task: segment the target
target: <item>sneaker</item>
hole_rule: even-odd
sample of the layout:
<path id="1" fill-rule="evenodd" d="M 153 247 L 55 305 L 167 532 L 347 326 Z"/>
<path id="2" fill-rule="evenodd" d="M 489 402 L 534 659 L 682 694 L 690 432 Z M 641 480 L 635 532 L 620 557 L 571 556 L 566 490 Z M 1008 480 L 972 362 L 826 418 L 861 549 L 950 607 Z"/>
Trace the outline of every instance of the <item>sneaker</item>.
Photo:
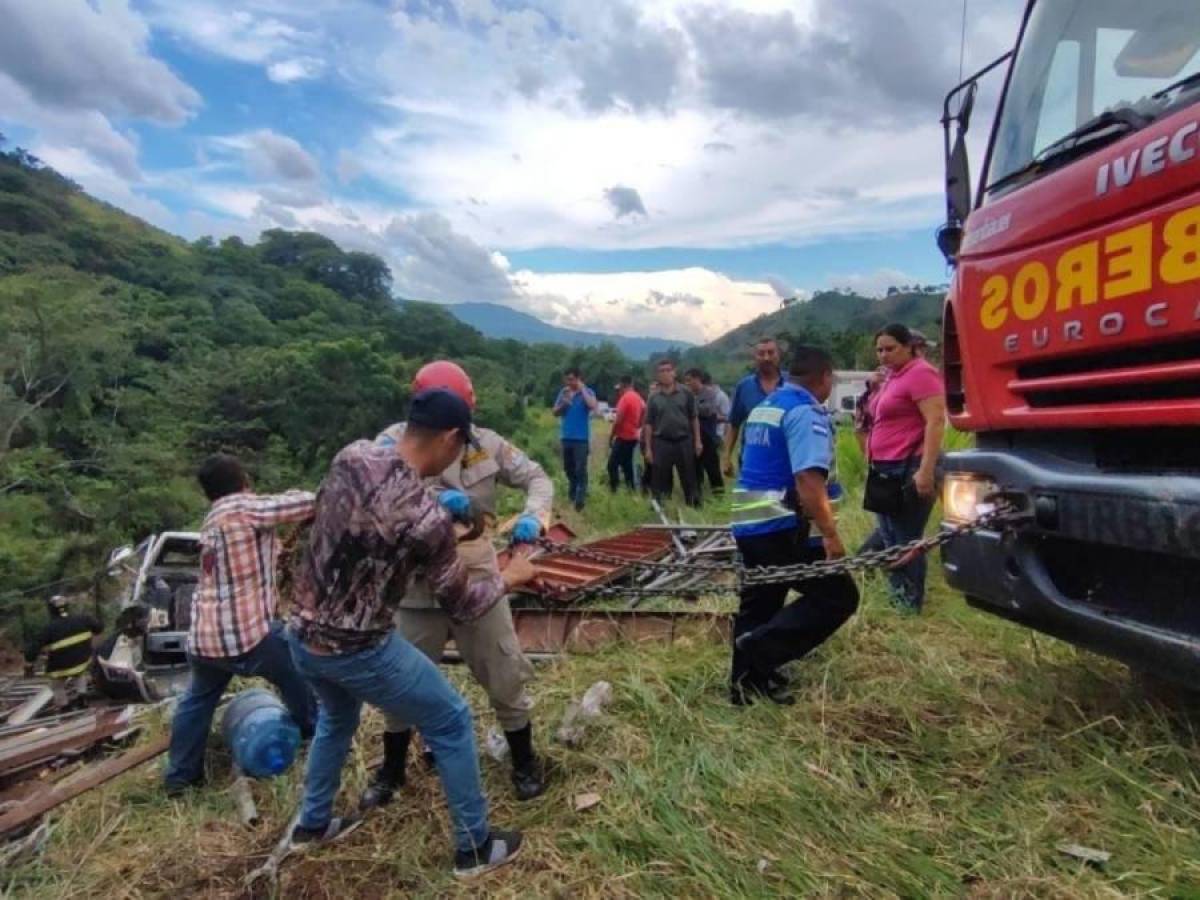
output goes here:
<path id="1" fill-rule="evenodd" d="M 517 799 L 522 802 L 531 800 L 543 794 L 546 789 L 547 774 L 546 768 L 540 759 L 535 758 L 529 764 L 520 768 L 514 767 L 511 773 L 511 777 Z"/>
<path id="2" fill-rule="evenodd" d="M 378 807 L 382 807 L 391 803 L 397 790 L 405 785 L 406 779 L 403 772 L 395 772 L 382 765 L 373 771 L 367 786 L 359 800 L 359 809 L 365 811 Z"/>
<path id="3" fill-rule="evenodd" d="M 454 865 L 454 876 L 461 878 L 469 878 L 478 876 L 507 864 L 517 857 L 522 843 L 522 834 L 518 831 L 503 831 L 493 830 L 482 847 L 471 851 L 458 851 L 455 856 Z"/>
<path id="4" fill-rule="evenodd" d="M 289 849 L 292 851 L 335 842 L 350 834 L 362 824 L 363 818 L 357 815 L 333 817 L 325 827 L 313 829 L 302 827 L 297 823 L 293 829 L 289 838 Z"/>

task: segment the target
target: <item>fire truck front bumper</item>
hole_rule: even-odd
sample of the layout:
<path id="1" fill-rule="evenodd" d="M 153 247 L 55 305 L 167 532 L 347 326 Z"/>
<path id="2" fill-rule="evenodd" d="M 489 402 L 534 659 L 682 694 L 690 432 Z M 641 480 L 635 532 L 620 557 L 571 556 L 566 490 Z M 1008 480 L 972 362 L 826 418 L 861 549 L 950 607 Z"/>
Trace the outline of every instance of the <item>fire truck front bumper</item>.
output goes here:
<path id="1" fill-rule="evenodd" d="M 1002 531 L 982 530 L 955 538 L 943 549 L 943 566 L 948 583 L 964 594 L 971 605 L 1185 685 L 1200 689 L 1200 476 L 1108 472 L 1050 455 L 979 450 L 953 454 L 947 459 L 945 505 L 951 524 L 968 519 L 998 493 L 1020 505 L 1029 515 L 1020 526 Z"/>

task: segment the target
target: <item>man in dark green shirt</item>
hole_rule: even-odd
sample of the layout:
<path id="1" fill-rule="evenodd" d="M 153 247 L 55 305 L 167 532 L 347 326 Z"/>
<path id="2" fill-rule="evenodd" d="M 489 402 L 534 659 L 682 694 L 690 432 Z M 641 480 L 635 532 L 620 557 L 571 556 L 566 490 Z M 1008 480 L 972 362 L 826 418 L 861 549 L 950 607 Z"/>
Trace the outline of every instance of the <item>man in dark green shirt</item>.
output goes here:
<path id="1" fill-rule="evenodd" d="M 674 363 L 669 359 L 662 359 L 656 365 L 656 380 L 660 389 L 649 398 L 644 429 L 644 438 L 649 452 L 646 459 L 653 467 L 652 493 L 660 500 L 670 495 L 673 488 L 673 473 L 677 468 L 685 501 L 692 506 L 699 505 L 699 493 L 696 475 L 696 460 L 702 450 L 696 397 L 677 383 Z"/>

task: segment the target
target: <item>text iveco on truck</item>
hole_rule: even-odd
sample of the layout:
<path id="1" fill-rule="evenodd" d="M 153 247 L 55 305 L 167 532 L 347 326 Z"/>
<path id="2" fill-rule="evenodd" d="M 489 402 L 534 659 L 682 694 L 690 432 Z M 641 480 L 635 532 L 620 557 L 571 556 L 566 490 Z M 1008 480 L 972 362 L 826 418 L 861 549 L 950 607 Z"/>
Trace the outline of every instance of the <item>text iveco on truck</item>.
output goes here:
<path id="1" fill-rule="evenodd" d="M 938 240 L 956 270 L 943 321 L 947 406 L 954 426 L 976 433 L 976 450 L 949 455 L 944 500 L 949 522 L 970 521 L 1002 497 L 1026 513 L 1026 524 L 1012 531 L 984 530 L 951 542 L 943 558 L 948 578 L 976 606 L 1190 685 L 1200 685 L 1200 2 L 1192 0 L 1034 0 L 1027 5 L 1016 49 L 950 93 L 946 100 L 948 222 Z M 1007 62 L 1007 76 L 978 189 L 971 187 L 964 139 L 979 77 Z"/>

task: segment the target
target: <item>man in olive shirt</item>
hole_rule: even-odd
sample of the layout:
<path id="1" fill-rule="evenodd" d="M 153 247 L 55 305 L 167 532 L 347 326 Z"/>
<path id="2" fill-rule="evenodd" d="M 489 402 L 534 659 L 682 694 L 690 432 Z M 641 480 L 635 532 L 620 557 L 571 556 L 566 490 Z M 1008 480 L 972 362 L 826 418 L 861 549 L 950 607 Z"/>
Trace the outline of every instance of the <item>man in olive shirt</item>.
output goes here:
<path id="1" fill-rule="evenodd" d="M 696 474 L 696 459 L 702 451 L 696 396 L 678 384 L 674 362 L 664 358 L 656 365 L 656 380 L 659 388 L 648 401 L 644 431 L 644 439 L 648 449 L 647 460 L 652 466 L 652 489 L 655 497 L 661 500 L 671 494 L 673 487 L 673 471 L 677 468 L 685 501 L 690 505 L 699 506 L 699 493 Z"/>

